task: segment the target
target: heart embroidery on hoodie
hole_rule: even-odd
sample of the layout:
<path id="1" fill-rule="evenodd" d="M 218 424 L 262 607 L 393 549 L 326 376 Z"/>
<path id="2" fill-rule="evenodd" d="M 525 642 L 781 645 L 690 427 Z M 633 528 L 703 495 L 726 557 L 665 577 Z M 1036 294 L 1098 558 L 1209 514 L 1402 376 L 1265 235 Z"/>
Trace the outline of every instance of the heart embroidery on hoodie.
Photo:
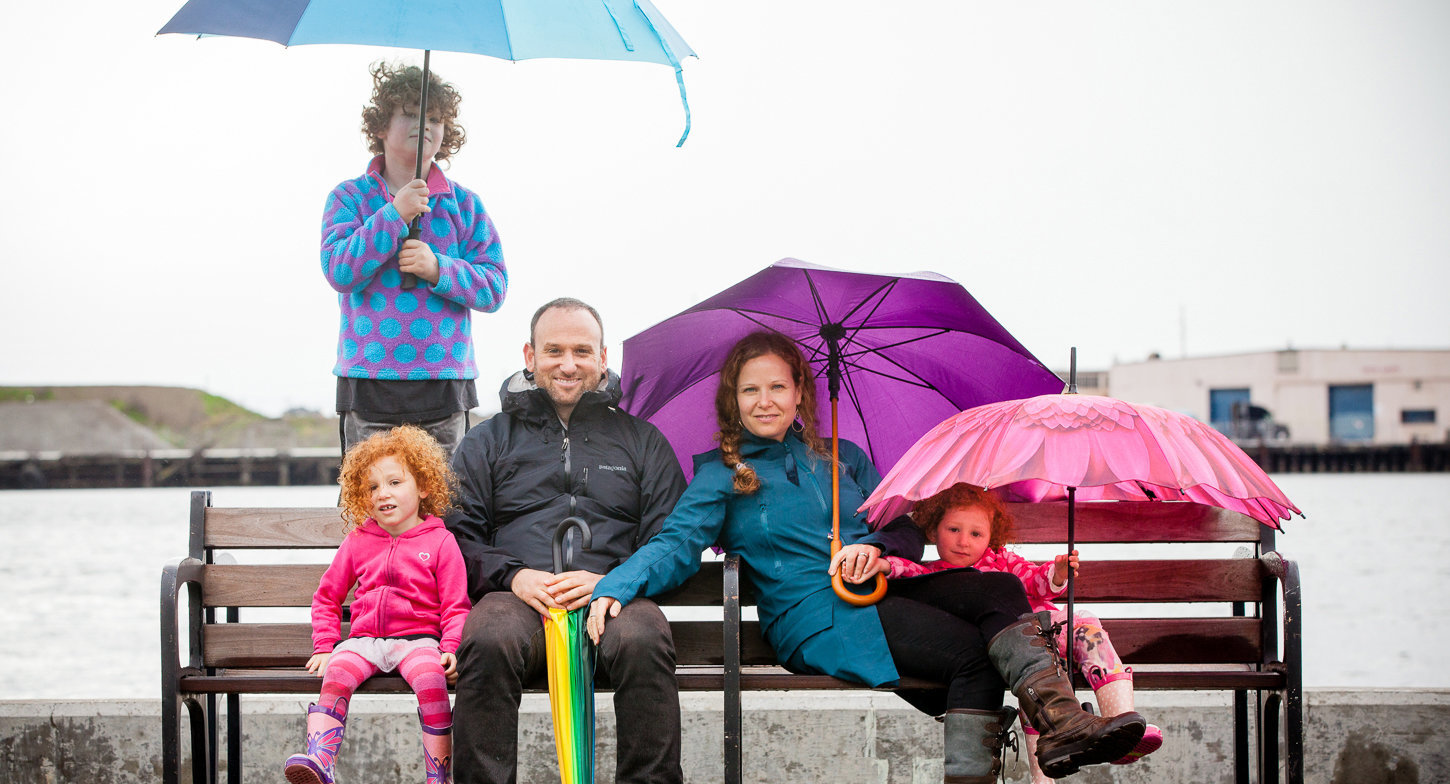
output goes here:
<path id="1" fill-rule="evenodd" d="M 428 552 L 425 551 L 418 554 L 420 560 L 425 561 L 429 560 L 430 556 Z"/>

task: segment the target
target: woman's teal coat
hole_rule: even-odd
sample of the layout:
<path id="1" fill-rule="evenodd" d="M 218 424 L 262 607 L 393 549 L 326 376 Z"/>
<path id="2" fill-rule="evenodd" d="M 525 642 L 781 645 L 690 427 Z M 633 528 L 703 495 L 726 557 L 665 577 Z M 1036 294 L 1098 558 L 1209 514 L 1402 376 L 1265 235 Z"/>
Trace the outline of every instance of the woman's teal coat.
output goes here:
<path id="1" fill-rule="evenodd" d="M 751 496 L 733 492 L 733 472 L 722 463 L 718 449 L 696 457 L 696 475 L 657 535 L 597 584 L 593 597 L 612 597 L 624 604 L 638 596 L 653 596 L 679 586 L 699 569 L 702 551 L 714 543 L 741 556 L 751 571 L 764 635 L 782 663 L 878 687 L 898 680 L 875 607 L 850 606 L 834 594 L 828 573 L 831 537 L 830 460 L 810 452 L 793 432 L 781 442 L 747 435 L 742 439 L 741 454 L 760 476 L 762 488 Z M 880 475 L 859 446 L 840 441 L 841 536 L 843 543 L 875 543 L 887 554 L 920 559 L 923 539 L 905 517 L 873 534 L 855 511 L 880 481 Z"/>

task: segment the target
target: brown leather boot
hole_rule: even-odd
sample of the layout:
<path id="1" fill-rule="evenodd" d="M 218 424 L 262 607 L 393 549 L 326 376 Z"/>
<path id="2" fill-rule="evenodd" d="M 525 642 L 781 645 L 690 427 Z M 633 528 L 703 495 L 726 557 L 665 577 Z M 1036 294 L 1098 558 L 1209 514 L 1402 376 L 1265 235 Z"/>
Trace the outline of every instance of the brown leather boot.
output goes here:
<path id="1" fill-rule="evenodd" d="M 1002 768 L 1002 753 L 1004 744 L 1016 748 L 1015 740 L 1008 741 L 1010 729 L 1016 717 L 1016 711 L 1010 707 L 995 710 L 951 709 L 943 716 L 944 730 L 944 784 L 993 784 Z"/>
<path id="2" fill-rule="evenodd" d="M 1098 717 L 1084 710 L 1062 670 L 1046 628 L 1051 628 L 1046 619 L 1025 614 L 1018 622 L 993 637 L 988 646 L 989 657 L 1009 685 L 1029 723 L 1040 733 L 1037 756 L 1041 769 L 1051 778 L 1061 778 L 1075 773 L 1083 766 L 1116 761 L 1134 748 L 1146 730 L 1146 722 L 1139 714 L 1131 712 L 1108 718 Z"/>

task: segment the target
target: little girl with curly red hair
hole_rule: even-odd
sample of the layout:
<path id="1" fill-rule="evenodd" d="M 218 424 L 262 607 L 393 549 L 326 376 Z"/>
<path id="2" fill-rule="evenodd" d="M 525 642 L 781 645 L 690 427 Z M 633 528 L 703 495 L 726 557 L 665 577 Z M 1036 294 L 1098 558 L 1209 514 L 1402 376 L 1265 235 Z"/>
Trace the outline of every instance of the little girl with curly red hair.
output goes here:
<path id="1" fill-rule="evenodd" d="M 417 427 L 402 426 L 372 436 L 347 451 L 340 476 L 344 537 L 312 600 L 313 654 L 306 665 L 309 672 L 323 674 L 320 699 L 307 710 L 307 751 L 288 757 L 283 771 L 291 784 L 334 784 L 336 755 L 342 741 L 349 700 L 357 688 L 374 673 L 398 671 L 417 695 L 428 784 L 451 783 L 452 715 L 446 681 L 456 670 L 456 652 L 469 608 L 465 567 L 458 545 L 439 517 L 449 507 L 451 475 L 447 454 L 433 438 Z M 352 590 L 350 636 L 341 637 L 342 604 Z"/>

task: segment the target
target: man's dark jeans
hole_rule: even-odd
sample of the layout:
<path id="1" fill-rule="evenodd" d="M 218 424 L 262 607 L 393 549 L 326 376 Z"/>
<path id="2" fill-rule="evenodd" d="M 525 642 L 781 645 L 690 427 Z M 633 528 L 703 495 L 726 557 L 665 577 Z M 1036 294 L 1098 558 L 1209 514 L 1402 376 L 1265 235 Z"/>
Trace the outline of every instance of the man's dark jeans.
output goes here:
<path id="1" fill-rule="evenodd" d="M 459 674 L 454 713 L 454 779 L 460 784 L 514 784 L 517 776 L 518 710 L 524 685 L 543 685 L 546 655 L 541 616 L 509 592 L 487 593 L 469 614 L 458 653 Z M 615 688 L 614 702 L 618 741 L 616 781 L 622 784 L 677 784 L 683 780 L 680 762 L 680 712 L 675 667 L 675 652 L 667 621 L 655 602 L 638 598 L 624 607 L 617 618 L 610 619 L 598 649 L 598 675 Z"/>

